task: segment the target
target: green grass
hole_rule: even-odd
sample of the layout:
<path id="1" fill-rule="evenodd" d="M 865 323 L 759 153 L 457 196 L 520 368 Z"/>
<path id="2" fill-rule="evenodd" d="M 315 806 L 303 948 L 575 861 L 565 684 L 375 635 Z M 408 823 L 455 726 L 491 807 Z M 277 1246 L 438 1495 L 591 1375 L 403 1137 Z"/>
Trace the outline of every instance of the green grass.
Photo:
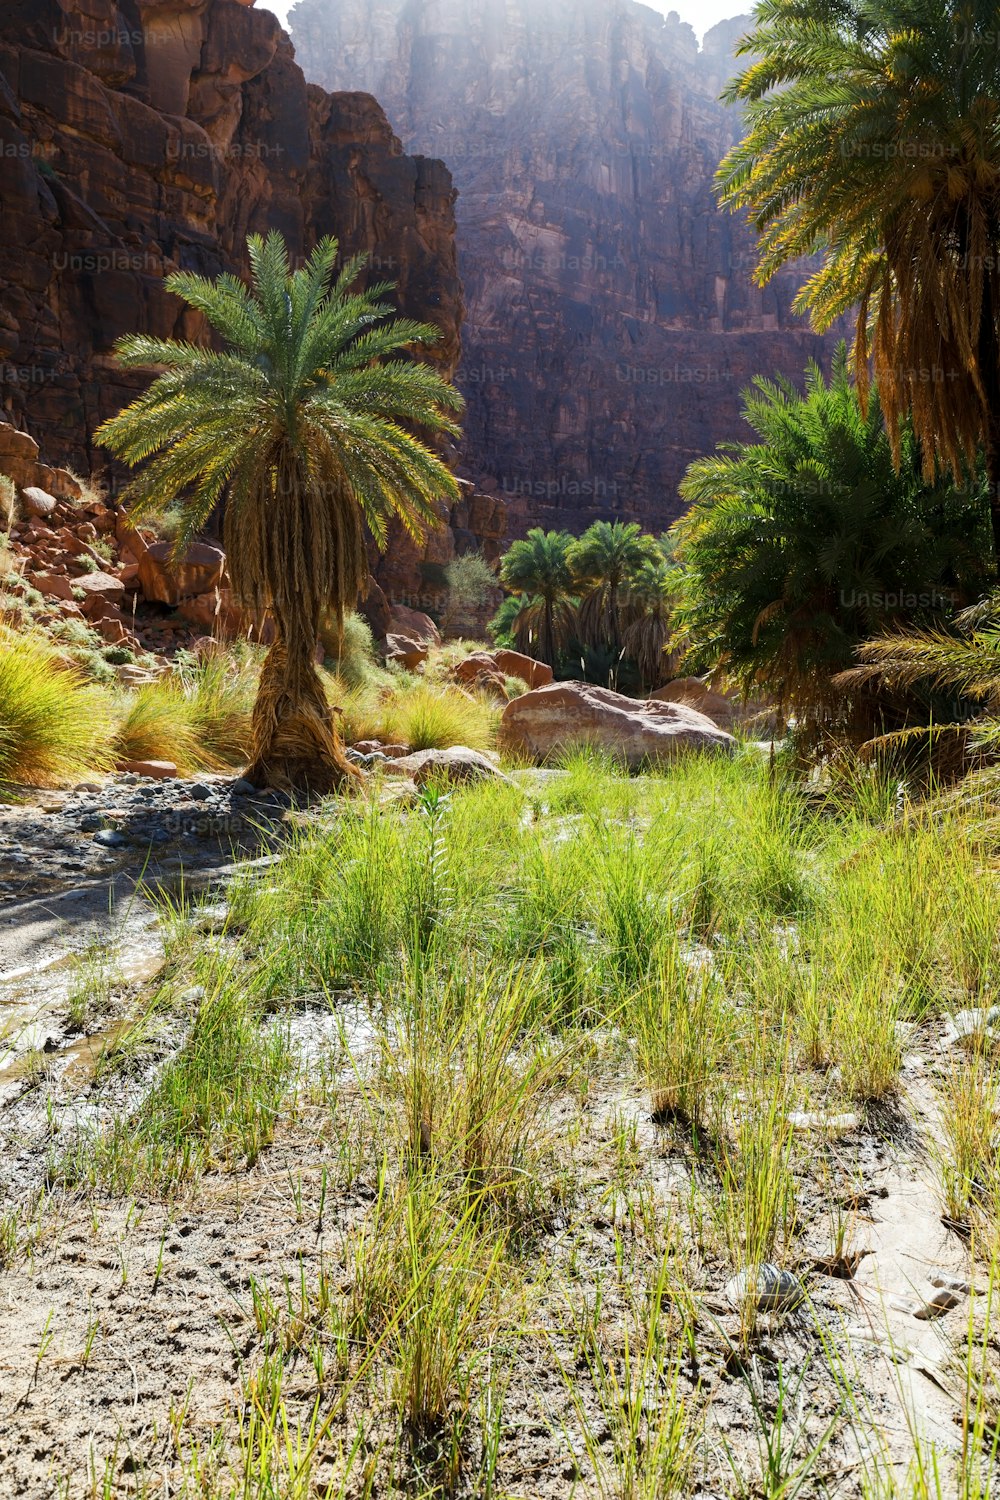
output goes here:
<path id="1" fill-rule="evenodd" d="M 180 1485 L 206 1497 L 400 1494 L 507 1496 L 535 1492 L 516 1460 L 528 1424 L 567 1494 L 638 1500 L 686 1494 L 822 1496 L 829 1474 L 847 1472 L 852 1494 L 971 1496 L 999 1403 L 994 1343 L 972 1317 L 964 1341 L 965 1488 L 925 1482 L 934 1465 L 914 1440 L 903 1460 L 862 1401 L 865 1372 L 848 1368 L 832 1311 L 792 1332 L 722 1297 L 732 1274 L 771 1259 L 807 1279 L 818 1247 L 851 1248 L 856 1143 L 794 1131 L 792 1111 L 854 1112 L 873 1129 L 909 1108 L 902 1066 L 905 1027 L 939 1027 L 944 1014 L 992 995 L 1000 905 L 995 874 L 960 822 L 918 810 L 883 824 L 872 796 L 828 798 L 748 750 L 731 761 L 688 760 L 660 773 L 626 778 L 595 756 L 573 755 L 558 776 L 428 791 L 411 803 L 383 802 L 379 783 L 299 829 L 277 863 L 235 881 L 226 934 L 209 938 L 175 913 L 167 986 L 147 1003 L 142 1047 L 169 1036 L 141 1105 L 106 1119 L 53 1159 L 50 1180 L 97 1204 L 135 1199 L 213 1214 L 213 1204 L 265 1204 L 267 1241 L 282 1248 L 279 1273 L 254 1270 L 243 1300 L 238 1403 L 210 1432 L 176 1421 Z M 943 1082 L 937 1162 L 942 1210 L 968 1226 L 988 1265 L 998 1246 L 994 1059 L 985 1047 L 961 1056 Z M 297 1057 L 292 1035 L 317 1035 L 333 1037 L 311 1060 Z M 721 1431 L 712 1408 L 736 1411 Z M 16 1224 L 6 1257 L 21 1257 Z"/>
<path id="2" fill-rule="evenodd" d="M 107 768 L 110 762 L 111 716 L 105 694 L 62 663 L 51 646 L 35 637 L 4 630 L 0 635 L 0 782 L 54 787 Z"/>

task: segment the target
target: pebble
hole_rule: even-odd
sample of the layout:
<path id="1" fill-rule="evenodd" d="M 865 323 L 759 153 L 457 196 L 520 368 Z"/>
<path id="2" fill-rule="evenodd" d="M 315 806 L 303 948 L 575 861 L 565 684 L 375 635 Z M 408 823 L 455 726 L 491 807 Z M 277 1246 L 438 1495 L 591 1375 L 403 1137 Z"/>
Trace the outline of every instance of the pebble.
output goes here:
<path id="1" fill-rule="evenodd" d="M 750 1293 L 755 1293 L 755 1309 L 760 1312 L 789 1312 L 799 1307 L 805 1300 L 805 1292 L 799 1279 L 791 1272 L 767 1262 L 740 1272 L 728 1281 L 725 1287 L 725 1295 L 731 1306 L 738 1309 L 743 1308 Z"/>
<path id="2" fill-rule="evenodd" d="M 190 797 L 199 801 L 204 801 L 208 800 L 212 797 L 213 793 L 211 788 L 201 783 L 197 783 L 190 787 L 189 792 Z"/>
<path id="3" fill-rule="evenodd" d="M 252 783 L 242 778 L 238 778 L 230 786 L 231 795 L 241 797 L 253 795 L 257 790 Z"/>
<path id="4" fill-rule="evenodd" d="M 93 813 L 82 817 L 79 822 L 79 827 L 82 832 L 86 832 L 95 833 L 102 829 L 104 819 L 99 814 Z"/>

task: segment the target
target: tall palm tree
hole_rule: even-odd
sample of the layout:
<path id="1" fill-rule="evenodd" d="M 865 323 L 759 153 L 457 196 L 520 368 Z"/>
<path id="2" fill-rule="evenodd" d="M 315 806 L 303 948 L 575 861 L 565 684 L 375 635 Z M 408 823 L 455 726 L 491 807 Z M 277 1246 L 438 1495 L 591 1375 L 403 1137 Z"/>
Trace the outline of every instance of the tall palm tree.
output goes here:
<path id="1" fill-rule="evenodd" d="M 975 466 L 977 444 L 984 444 L 991 491 L 995 563 L 1000 563 L 1000 54 L 996 0 L 762 0 L 739 50 L 756 58 L 730 85 L 725 98 L 745 104 L 746 134 L 718 168 L 722 202 L 746 210 L 761 235 L 758 277 L 763 284 L 788 260 L 819 250 L 823 263 L 801 291 L 797 306 L 821 329 L 856 307 L 855 362 L 863 402 L 867 393 L 869 348 L 895 458 L 899 463 L 903 415 L 910 411 L 927 479 L 940 459 L 959 484 Z"/>
<path id="2" fill-rule="evenodd" d="M 841 345 L 829 384 L 815 365 L 808 367 L 804 397 L 787 382 L 773 384 L 759 377 L 744 398 L 743 416 L 762 441 L 725 445 L 723 451 L 690 464 L 680 489 L 691 509 L 675 525 L 676 559 L 683 567 L 675 643 L 687 650 L 689 670 L 727 670 L 749 698 L 765 691 L 803 720 L 868 735 L 880 708 L 833 680 L 852 663 L 858 642 L 889 630 L 947 619 L 953 600 L 963 604 L 981 590 L 988 551 L 989 509 L 983 484 L 975 491 L 955 487 L 944 475 L 929 485 L 922 476 L 919 449 L 908 424 L 901 431 L 901 466 L 896 470 L 876 391 L 863 415 L 847 370 L 846 350 Z"/>
<path id="3" fill-rule="evenodd" d="M 616 654 L 622 649 L 623 609 L 630 581 L 646 563 L 658 560 L 655 538 L 643 533 L 637 523 L 596 521 L 571 546 L 568 553 L 569 567 L 582 596 L 579 612 L 580 633 L 583 644 L 595 647 L 606 647 Z"/>
<path id="4" fill-rule="evenodd" d="M 115 348 L 119 362 L 128 367 L 159 367 L 161 372 L 144 394 L 99 429 L 96 439 L 139 471 L 125 494 L 137 519 L 177 500 L 182 520 L 176 547 L 180 554 L 224 501 L 224 541 L 234 593 L 251 611 L 271 610 L 276 636 L 263 666 L 252 721 L 252 763 L 245 774 L 254 784 L 326 792 L 355 775 L 338 742 L 334 718 L 314 663 L 321 622 L 330 609 L 340 621 L 368 586 L 365 522 L 380 546 L 386 545 L 388 520 L 395 515 L 415 537 L 438 522 L 435 500 L 458 497 L 457 483 L 439 458 L 407 428 L 456 434 L 461 397 L 433 368 L 400 355 L 412 346 L 436 341 L 438 329 L 399 317 L 384 299 L 390 283 L 351 291 L 366 261 L 355 256 L 334 279 L 338 242 L 323 239 L 302 269 L 292 274 L 281 235 L 249 238 L 250 285 L 229 274 L 212 281 L 186 272 L 170 276 L 166 287 L 202 314 L 227 347 L 224 351 L 143 335 L 124 337 Z"/>
<path id="5" fill-rule="evenodd" d="M 634 661 L 642 684 L 651 690 L 665 682 L 671 663 L 668 647 L 672 632 L 672 617 L 679 590 L 680 570 L 665 555 L 643 562 L 631 580 L 624 613 L 626 622 L 622 638 L 623 656 Z"/>
<path id="6" fill-rule="evenodd" d="M 571 576 L 566 557 L 573 538 L 568 533 L 531 528 L 525 539 L 514 541 L 500 562 L 500 577 L 506 587 L 521 597 L 522 602 L 513 622 L 514 636 L 519 649 L 554 667 L 568 642 L 575 618 Z"/>

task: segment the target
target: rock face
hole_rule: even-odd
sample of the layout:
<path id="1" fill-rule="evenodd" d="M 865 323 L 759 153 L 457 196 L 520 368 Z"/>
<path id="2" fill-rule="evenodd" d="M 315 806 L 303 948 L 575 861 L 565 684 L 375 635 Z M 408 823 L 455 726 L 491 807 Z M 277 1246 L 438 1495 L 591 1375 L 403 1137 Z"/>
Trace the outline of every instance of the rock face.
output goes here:
<path id="1" fill-rule="evenodd" d="M 511 701 L 504 711 L 499 730 L 502 745 L 541 763 L 562 751 L 584 745 L 597 748 L 634 769 L 648 762 L 666 762 L 688 752 L 731 754 L 736 741 L 704 715 L 686 705 L 637 700 L 582 682 L 557 682 L 533 690 Z"/>
<path id="2" fill-rule="evenodd" d="M 467 308 L 458 381 L 468 403 L 462 459 L 481 490 L 506 498 L 518 534 L 531 524 L 562 525 L 578 531 L 596 516 L 625 516 L 659 529 L 678 514 L 677 484 L 688 462 L 724 439 L 749 435 L 739 416 L 739 392 L 754 374 L 780 371 L 800 382 L 806 360 L 830 348 L 790 312 L 802 275 L 790 271 L 762 291 L 753 285 L 754 239 L 742 221 L 718 210 L 711 184 L 716 165 L 738 134 L 738 115 L 717 102 L 743 22 L 725 22 L 708 33 L 700 52 L 692 28 L 630 0 L 434 0 L 380 0 L 299 0 L 289 18 L 297 53 L 309 77 L 329 88 L 366 87 L 378 97 L 407 148 L 444 157 L 457 184 L 460 262 Z"/>
<path id="3" fill-rule="evenodd" d="M 53 461 L 86 473 L 109 462 L 90 442 L 96 426 L 137 394 L 144 378 L 117 370 L 109 356 L 114 340 L 128 332 L 196 338 L 201 321 L 163 288 L 166 275 L 179 268 L 210 275 L 245 269 L 246 234 L 277 227 L 299 260 L 322 234 L 336 234 L 344 256 L 363 250 L 370 256 L 369 278 L 397 282 L 396 303 L 406 315 L 437 325 L 442 336 L 428 356 L 450 377 L 458 364 L 463 303 L 456 259 L 453 180 L 441 161 L 405 154 L 376 100 L 358 91 L 330 94 L 308 84 L 274 15 L 231 0 L 4 0 L 0 16 L 0 415 L 23 430 L 0 453 L 0 470 L 24 485 L 40 444 Z M 502 507 L 488 500 L 477 531 L 470 502 L 442 515 L 446 530 L 422 549 L 408 542 L 383 569 L 393 593 L 418 598 L 426 585 L 420 567 L 502 536 Z"/>

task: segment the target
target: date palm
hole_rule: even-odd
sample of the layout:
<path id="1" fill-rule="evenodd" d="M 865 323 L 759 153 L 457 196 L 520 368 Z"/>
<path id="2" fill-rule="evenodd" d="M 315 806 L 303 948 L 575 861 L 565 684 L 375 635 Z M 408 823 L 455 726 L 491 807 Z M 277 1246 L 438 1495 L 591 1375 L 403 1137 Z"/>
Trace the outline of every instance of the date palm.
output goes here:
<path id="1" fill-rule="evenodd" d="M 672 629 L 672 617 L 679 590 L 680 569 L 666 556 L 662 555 L 644 562 L 635 574 L 630 584 L 625 612 L 626 624 L 623 632 L 622 645 L 624 656 L 634 661 L 643 685 L 653 690 L 664 682 L 672 664 L 668 649 Z"/>
<path id="2" fill-rule="evenodd" d="M 745 106 L 746 134 L 720 165 L 717 181 L 723 203 L 748 212 L 761 237 L 758 278 L 762 284 L 791 259 L 819 250 L 823 263 L 803 288 L 797 304 L 821 330 L 856 308 L 855 365 L 863 402 L 866 398 L 870 352 L 896 464 L 900 463 L 903 416 L 910 411 L 927 479 L 940 461 L 960 484 L 983 444 L 991 489 L 995 563 L 1000 562 L 1000 54 L 996 0 L 762 0 L 739 50 L 755 58 L 732 82 L 725 97 Z"/>
<path id="3" fill-rule="evenodd" d="M 521 604 L 512 622 L 513 633 L 517 647 L 554 668 L 571 635 L 575 618 L 571 576 L 566 556 L 573 540 L 568 533 L 531 528 L 524 539 L 513 542 L 501 561 L 500 576 L 506 587 L 521 597 Z"/>
<path id="4" fill-rule="evenodd" d="M 852 664 L 858 643 L 876 634 L 920 624 L 932 626 L 978 594 L 985 580 L 983 557 L 988 552 L 989 512 L 984 486 L 957 488 L 943 475 L 930 485 L 922 477 L 919 452 L 908 423 L 901 432 L 900 468 L 895 467 L 876 391 L 863 414 L 847 370 L 846 352 L 841 345 L 829 384 L 814 364 L 807 369 L 805 396 L 787 382 L 774 384 L 759 377 L 744 395 L 743 416 L 761 441 L 733 444 L 690 465 L 679 489 L 691 508 L 675 525 L 676 557 L 683 567 L 675 644 L 687 652 L 687 670 L 725 670 L 748 698 L 766 692 L 801 720 L 868 735 L 881 706 L 834 679 Z"/>
<path id="5" fill-rule="evenodd" d="M 259 785 L 326 793 L 356 775 L 339 744 L 332 712 L 314 663 L 321 622 L 330 610 L 339 622 L 369 583 L 364 524 L 383 548 L 393 516 L 415 537 L 438 522 L 435 501 L 458 498 L 457 484 L 441 460 L 409 428 L 454 434 L 461 397 L 433 368 L 406 357 L 405 351 L 440 337 L 436 328 L 393 315 L 385 283 L 354 291 L 365 258 L 352 258 L 335 277 L 338 246 L 332 238 L 321 241 L 303 268 L 291 273 L 285 243 L 277 233 L 249 239 L 250 285 L 227 273 L 212 281 L 187 272 L 170 276 L 166 287 L 202 314 L 226 347 L 223 351 L 139 334 L 118 341 L 118 362 L 132 368 L 159 367 L 160 373 L 143 395 L 100 428 L 96 439 L 138 470 L 125 496 L 136 519 L 176 503 L 181 523 L 176 546 L 180 556 L 221 502 L 224 507 L 223 537 L 234 594 L 247 609 L 272 615 L 276 634 L 263 666 L 253 716 L 250 780 Z"/>
<path id="6" fill-rule="evenodd" d="M 624 622 L 623 615 L 630 582 L 644 564 L 657 561 L 659 556 L 654 538 L 642 532 L 638 523 L 596 521 L 570 546 L 567 561 L 580 594 L 579 625 L 582 644 L 597 648 L 607 648 L 617 655 L 621 651 Z"/>

